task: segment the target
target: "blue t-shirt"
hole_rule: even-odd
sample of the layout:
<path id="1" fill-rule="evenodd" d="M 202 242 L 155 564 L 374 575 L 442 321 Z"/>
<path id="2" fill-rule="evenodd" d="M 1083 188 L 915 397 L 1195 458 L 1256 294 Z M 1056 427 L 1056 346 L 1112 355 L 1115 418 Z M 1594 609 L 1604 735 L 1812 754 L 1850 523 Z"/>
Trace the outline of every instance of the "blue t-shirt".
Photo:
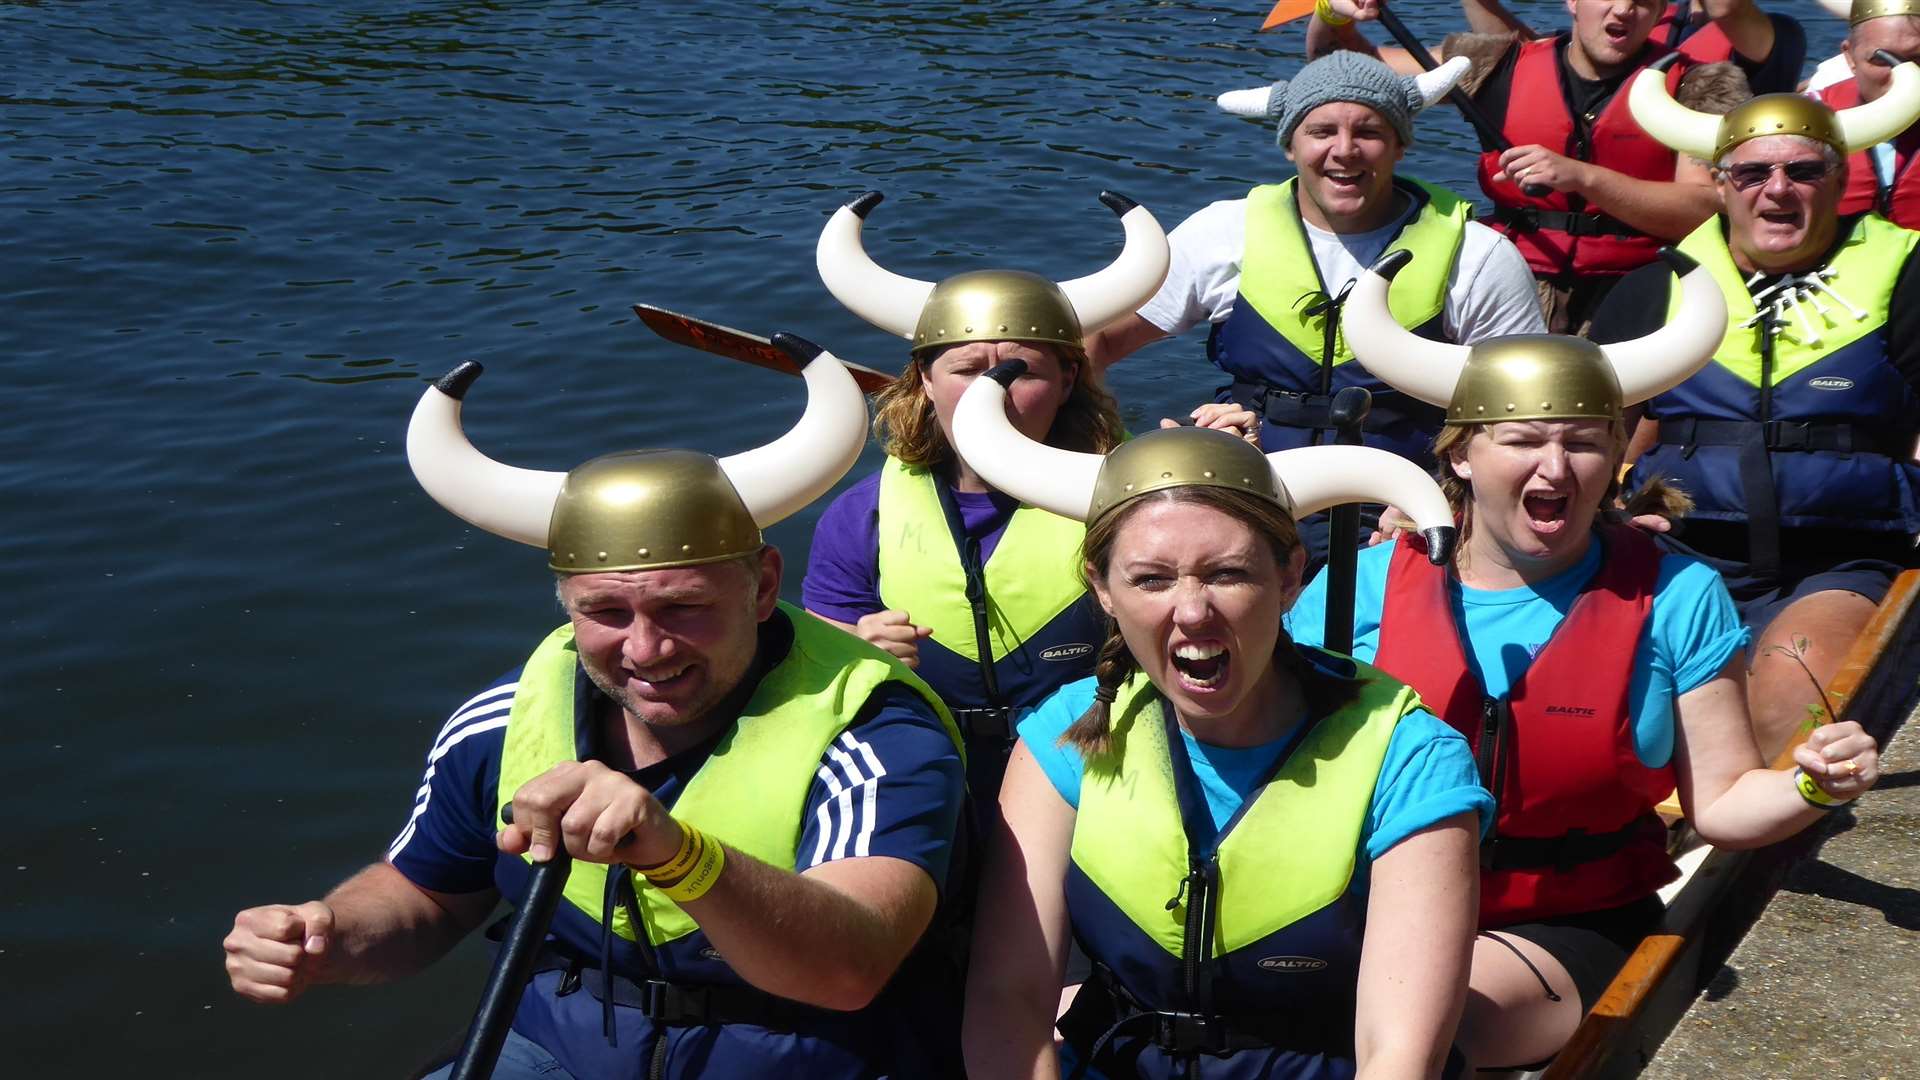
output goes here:
<path id="1" fill-rule="evenodd" d="M 1401 719 L 1391 736 L 1362 833 L 1361 846 L 1366 860 L 1374 860 L 1410 835 L 1469 809 L 1479 815 L 1483 834 L 1492 821 L 1493 799 L 1481 785 L 1467 740 L 1430 713 L 1418 709 Z M 1092 703 L 1096 680 L 1090 677 L 1062 687 L 1019 724 L 1019 736 L 1065 803 L 1077 809 L 1084 766 L 1080 750 L 1060 742 L 1061 735 Z M 1256 747 L 1228 748 L 1201 743 L 1182 729 L 1181 734 L 1216 828 L 1224 828 L 1278 758 L 1295 741 L 1292 734 Z"/>
<path id="2" fill-rule="evenodd" d="M 1637 758 L 1651 769 L 1668 764 L 1674 747 L 1675 699 L 1709 682 L 1750 640 L 1720 575 L 1695 558 L 1670 554 L 1662 556 L 1650 613 L 1633 662 L 1628 697 Z M 1597 542 L 1576 566 L 1534 585 L 1502 590 L 1486 590 L 1460 586 L 1450 590 L 1456 626 L 1465 626 L 1465 657 L 1482 687 L 1492 697 L 1504 696 L 1563 620 L 1583 588 L 1599 570 L 1603 549 Z M 1377 652 L 1387 573 L 1395 544 L 1385 543 L 1361 550 L 1357 561 L 1353 656 L 1371 663 Z M 1309 583 L 1285 621 L 1290 634 L 1301 644 L 1317 645 L 1324 640 L 1326 574 L 1322 573 Z"/>

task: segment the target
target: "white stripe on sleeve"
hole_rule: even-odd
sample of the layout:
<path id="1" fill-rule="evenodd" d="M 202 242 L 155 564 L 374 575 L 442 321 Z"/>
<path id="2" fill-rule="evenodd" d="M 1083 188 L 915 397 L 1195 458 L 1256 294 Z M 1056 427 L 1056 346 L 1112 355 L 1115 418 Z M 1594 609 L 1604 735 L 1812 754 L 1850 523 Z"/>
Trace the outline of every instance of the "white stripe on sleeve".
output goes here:
<path id="1" fill-rule="evenodd" d="M 472 736 L 504 728 L 509 718 L 516 682 L 490 689 L 468 701 L 444 725 L 428 757 L 427 766 L 408 821 L 387 850 L 386 859 L 390 862 L 400 854 L 417 833 L 418 823 L 429 808 L 432 783 L 439 761 L 456 746 Z"/>

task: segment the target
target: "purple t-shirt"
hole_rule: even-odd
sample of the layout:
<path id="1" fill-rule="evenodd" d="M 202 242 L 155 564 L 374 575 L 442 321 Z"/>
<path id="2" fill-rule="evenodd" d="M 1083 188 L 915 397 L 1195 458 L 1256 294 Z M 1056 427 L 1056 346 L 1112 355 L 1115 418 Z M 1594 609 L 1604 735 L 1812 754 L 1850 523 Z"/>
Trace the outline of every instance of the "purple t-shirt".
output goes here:
<path id="1" fill-rule="evenodd" d="M 856 623 L 860 617 L 886 609 L 880 597 L 879 571 L 878 503 L 881 474 L 876 473 L 864 479 L 835 499 L 819 520 L 814 533 L 802 592 L 803 606 L 811 612 L 845 623 Z M 955 493 L 955 499 L 966 534 L 980 541 L 982 563 L 989 560 L 1019 504 L 1014 497 L 1001 493 Z"/>

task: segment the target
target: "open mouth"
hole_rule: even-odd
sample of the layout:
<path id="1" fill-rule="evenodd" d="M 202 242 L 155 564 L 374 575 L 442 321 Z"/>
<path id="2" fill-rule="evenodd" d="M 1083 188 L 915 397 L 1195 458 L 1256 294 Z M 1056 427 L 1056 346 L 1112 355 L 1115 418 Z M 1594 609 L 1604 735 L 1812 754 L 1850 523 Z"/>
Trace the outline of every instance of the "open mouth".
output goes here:
<path id="1" fill-rule="evenodd" d="M 690 679 L 695 666 L 690 663 L 673 669 L 667 669 L 654 673 L 632 672 L 632 678 L 643 692 L 653 694 L 668 694 L 685 685 Z"/>
<path id="2" fill-rule="evenodd" d="M 1569 499 L 1565 496 L 1526 495 L 1523 499 L 1523 506 L 1530 524 L 1536 532 L 1547 534 L 1558 532 L 1567 525 L 1567 511 Z"/>
<path id="3" fill-rule="evenodd" d="M 1759 212 L 1760 219 L 1770 224 L 1785 227 L 1797 227 L 1800 223 L 1800 213 L 1795 210 L 1768 210 Z"/>
<path id="4" fill-rule="evenodd" d="M 1624 50 L 1629 36 L 1628 28 L 1623 24 L 1614 24 L 1610 23 L 1603 26 L 1603 31 L 1609 43 L 1617 48 Z"/>
<path id="5" fill-rule="evenodd" d="M 1356 192 L 1360 190 L 1367 175 L 1365 171 L 1357 170 L 1350 171 L 1344 170 L 1323 171 L 1323 178 L 1336 190 L 1346 192 Z"/>
<path id="6" fill-rule="evenodd" d="M 1231 653 L 1222 646 L 1184 643 L 1174 648 L 1172 662 L 1181 683 L 1189 689 L 1210 690 L 1224 683 L 1230 669 Z"/>

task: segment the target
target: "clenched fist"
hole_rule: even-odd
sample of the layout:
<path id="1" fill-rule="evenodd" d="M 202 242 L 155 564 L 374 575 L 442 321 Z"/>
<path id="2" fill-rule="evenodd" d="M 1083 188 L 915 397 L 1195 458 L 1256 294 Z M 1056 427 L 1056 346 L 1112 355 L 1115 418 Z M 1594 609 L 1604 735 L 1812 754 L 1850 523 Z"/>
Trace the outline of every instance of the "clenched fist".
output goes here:
<path id="1" fill-rule="evenodd" d="M 242 996 L 263 1003 L 291 1002 L 317 981 L 315 976 L 324 963 L 335 916 L 331 907 L 321 900 L 297 905 L 267 905 L 243 910 L 236 915 L 233 929 L 225 939 L 226 967 L 233 989 Z"/>

